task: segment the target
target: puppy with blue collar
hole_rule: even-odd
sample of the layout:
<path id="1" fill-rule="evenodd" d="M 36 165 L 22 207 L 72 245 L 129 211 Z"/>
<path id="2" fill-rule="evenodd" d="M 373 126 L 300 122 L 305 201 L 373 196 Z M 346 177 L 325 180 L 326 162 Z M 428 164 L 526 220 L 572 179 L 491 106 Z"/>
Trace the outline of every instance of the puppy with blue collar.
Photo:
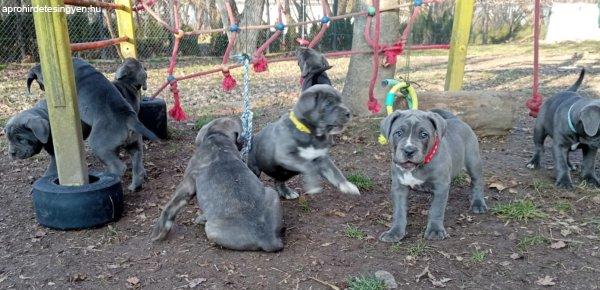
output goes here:
<path id="1" fill-rule="evenodd" d="M 559 93 L 545 101 L 536 120 L 534 130 L 534 142 L 535 148 L 533 156 L 526 167 L 533 169 L 539 169 L 542 155 L 544 151 L 544 141 L 549 135 L 553 142 L 552 149 L 555 166 L 556 180 L 556 186 L 567 189 L 573 188 L 570 170 L 574 169 L 568 158 L 568 152 L 580 148 L 583 152 L 583 158 L 581 175 L 583 180 L 596 187 L 600 187 L 600 181 L 595 172 L 595 159 L 600 143 L 600 100 L 595 100 L 582 97 L 577 91 L 584 79 L 585 69 L 582 70 L 578 79 L 568 90 Z"/>

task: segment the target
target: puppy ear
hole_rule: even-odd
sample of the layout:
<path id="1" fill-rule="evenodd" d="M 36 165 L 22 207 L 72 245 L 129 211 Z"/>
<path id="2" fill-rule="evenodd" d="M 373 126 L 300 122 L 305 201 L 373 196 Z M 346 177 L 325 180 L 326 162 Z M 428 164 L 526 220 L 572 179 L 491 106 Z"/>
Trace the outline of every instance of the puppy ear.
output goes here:
<path id="1" fill-rule="evenodd" d="M 31 94 L 30 89 L 31 85 L 35 79 L 37 81 L 39 85 L 41 90 L 43 91 L 44 89 L 43 81 L 42 79 L 38 77 L 41 76 L 41 66 L 40 63 L 29 70 L 27 78 L 27 92 Z"/>
<path id="2" fill-rule="evenodd" d="M 429 111 L 431 112 L 428 112 L 428 117 L 433 124 L 436 130 L 438 135 L 440 138 L 444 136 L 445 132 L 446 132 L 447 122 L 442 116 L 434 112 Z"/>
<path id="3" fill-rule="evenodd" d="M 397 110 L 396 110 L 381 121 L 380 126 L 380 133 L 388 140 L 391 133 L 391 130 L 394 122 L 401 116 L 402 112 L 403 111 Z"/>
<path id="4" fill-rule="evenodd" d="M 600 124 L 600 104 L 594 103 L 585 106 L 581 111 L 580 115 L 580 119 L 583 125 L 584 130 L 587 136 L 595 136 L 598 132 Z"/>
<path id="5" fill-rule="evenodd" d="M 208 123 L 202 126 L 197 135 L 194 142 L 196 146 L 200 144 L 203 140 L 207 133 L 209 126 L 210 128 L 215 121 L 216 120 L 213 120 Z"/>
<path id="6" fill-rule="evenodd" d="M 38 140 L 44 144 L 48 142 L 50 134 L 50 128 L 49 123 L 47 120 L 40 118 L 32 118 L 27 121 L 26 126 L 30 129 L 31 129 L 34 135 Z"/>
<path id="7" fill-rule="evenodd" d="M 244 147 L 245 143 L 245 139 L 243 135 L 243 126 L 242 122 L 240 118 L 234 118 L 235 125 L 233 130 L 234 132 L 234 139 L 238 148 L 238 150 L 240 150 Z"/>

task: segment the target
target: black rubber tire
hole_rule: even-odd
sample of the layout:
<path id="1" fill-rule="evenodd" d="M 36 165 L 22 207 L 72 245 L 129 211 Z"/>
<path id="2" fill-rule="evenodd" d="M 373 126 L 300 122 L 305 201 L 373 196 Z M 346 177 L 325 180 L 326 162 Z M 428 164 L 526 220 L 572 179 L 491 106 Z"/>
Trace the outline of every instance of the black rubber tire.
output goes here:
<path id="1" fill-rule="evenodd" d="M 144 124 L 144 126 L 157 135 L 161 139 L 168 139 L 167 118 L 167 111 L 166 102 L 162 99 L 154 98 L 156 99 L 145 98 L 141 99 L 143 100 L 140 104 L 140 111 L 138 115 L 139 120 Z"/>
<path id="2" fill-rule="evenodd" d="M 34 182 L 32 192 L 37 221 L 43 226 L 60 230 L 68 230 L 98 227 L 120 219 L 123 212 L 123 191 L 119 177 L 109 173 L 91 173 L 90 178 L 90 183 L 82 186 L 62 186 L 58 184 L 58 176 L 43 177 Z"/>

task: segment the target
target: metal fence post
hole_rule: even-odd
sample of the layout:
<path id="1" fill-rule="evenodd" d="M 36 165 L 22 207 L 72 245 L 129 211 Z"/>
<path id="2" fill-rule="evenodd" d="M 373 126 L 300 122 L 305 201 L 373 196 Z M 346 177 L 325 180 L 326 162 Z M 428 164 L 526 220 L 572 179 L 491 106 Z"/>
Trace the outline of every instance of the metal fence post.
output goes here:
<path id="1" fill-rule="evenodd" d="M 85 184 L 89 182 L 88 170 L 83 145 L 81 123 L 78 109 L 74 78 L 73 68 L 66 17 L 64 11 L 47 12 L 41 11 L 33 13 L 41 66 L 44 79 L 46 97 L 48 102 L 48 107 L 51 131 L 56 160 L 59 179 L 61 185 L 75 186 Z M 39 9 L 61 9 L 65 6 L 63 0 L 33 0 L 31 4 Z"/>

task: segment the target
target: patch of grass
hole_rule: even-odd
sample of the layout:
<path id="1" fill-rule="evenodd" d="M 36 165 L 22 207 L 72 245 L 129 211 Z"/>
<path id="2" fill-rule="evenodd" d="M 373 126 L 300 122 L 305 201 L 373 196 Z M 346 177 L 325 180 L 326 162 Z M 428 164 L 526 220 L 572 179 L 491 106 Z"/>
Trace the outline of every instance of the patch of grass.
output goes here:
<path id="1" fill-rule="evenodd" d="M 542 179 L 533 179 L 532 185 L 531 185 L 536 192 L 540 194 L 544 194 L 548 191 L 554 189 L 553 184 L 550 182 L 546 180 Z"/>
<path id="2" fill-rule="evenodd" d="M 0 127 L 5 127 L 6 123 L 7 123 L 9 118 L 0 118 Z"/>
<path id="3" fill-rule="evenodd" d="M 361 230 L 357 227 L 350 225 L 346 225 L 345 234 L 346 237 L 352 238 L 360 240 L 364 239 L 366 236 L 366 234 Z"/>
<path id="4" fill-rule="evenodd" d="M 305 213 L 311 212 L 311 211 L 310 207 L 309 202 L 305 197 L 301 196 L 298 200 L 299 205 L 303 212 L 307 212 Z"/>
<path id="5" fill-rule="evenodd" d="M 6 65 L 4 64 L 0 64 L 0 71 L 4 70 L 6 67 Z"/>
<path id="6" fill-rule="evenodd" d="M 458 186 L 462 187 L 470 185 L 469 184 L 469 178 L 467 174 L 463 173 L 460 174 L 453 178 L 451 184 L 454 186 Z"/>
<path id="7" fill-rule="evenodd" d="M 476 250 L 476 251 L 472 253 L 472 255 L 471 259 L 476 262 L 480 263 L 485 261 L 487 255 L 486 251 L 482 251 Z"/>
<path id="8" fill-rule="evenodd" d="M 570 212 L 572 208 L 572 204 L 570 202 L 564 201 L 559 201 L 554 204 L 553 208 L 560 213 L 566 213 Z"/>
<path id="9" fill-rule="evenodd" d="M 353 290 L 385 290 L 386 288 L 384 282 L 378 279 L 373 276 L 370 276 L 366 277 L 363 276 L 359 277 L 354 277 L 348 280 L 348 289 Z"/>
<path id="10" fill-rule="evenodd" d="M 183 136 L 184 134 L 184 132 L 183 131 L 170 126 L 168 128 L 168 135 L 169 139 L 177 139 Z"/>
<path id="11" fill-rule="evenodd" d="M 202 128 L 203 126 L 207 124 L 215 118 L 212 116 L 203 116 L 199 118 L 198 118 L 195 123 L 195 128 L 198 130 Z"/>
<path id="12" fill-rule="evenodd" d="M 508 203 L 500 203 L 495 206 L 492 210 L 492 212 L 502 218 L 509 219 L 509 220 L 526 221 L 532 219 L 541 218 L 545 218 L 548 216 L 536 207 L 534 203 L 530 200 L 521 200 L 517 201 Z"/>
<path id="13" fill-rule="evenodd" d="M 395 243 L 389 248 L 394 252 L 400 252 L 402 248 L 401 245 L 403 244 L 399 243 Z"/>
<path id="14" fill-rule="evenodd" d="M 528 248 L 540 245 L 546 244 L 550 241 L 545 237 L 540 235 L 531 235 L 533 236 L 528 236 L 521 239 L 517 244 L 517 249 L 522 252 L 527 250 Z"/>
<path id="15" fill-rule="evenodd" d="M 419 240 L 414 244 L 409 247 L 408 250 L 409 255 L 415 257 L 423 255 L 429 248 L 425 241 L 423 240 Z"/>
<path id="16" fill-rule="evenodd" d="M 354 184 L 361 190 L 367 190 L 371 189 L 374 185 L 374 183 L 371 178 L 360 172 L 356 172 L 351 174 L 347 177 L 347 180 Z"/>

